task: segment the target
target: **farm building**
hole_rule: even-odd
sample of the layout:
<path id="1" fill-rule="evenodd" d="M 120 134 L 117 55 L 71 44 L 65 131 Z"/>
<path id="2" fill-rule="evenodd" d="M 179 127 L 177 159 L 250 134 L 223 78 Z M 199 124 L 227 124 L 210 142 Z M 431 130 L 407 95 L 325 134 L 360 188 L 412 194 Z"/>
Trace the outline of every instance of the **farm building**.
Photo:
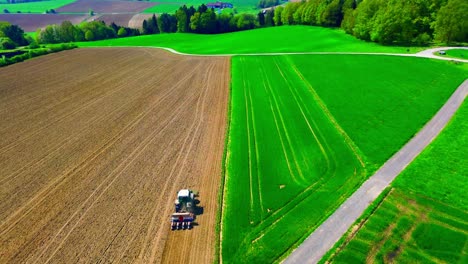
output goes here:
<path id="1" fill-rule="evenodd" d="M 209 3 L 205 5 L 209 8 L 219 9 L 228 8 L 233 8 L 233 4 L 232 3 L 222 2 L 216 2 L 214 3 Z"/>

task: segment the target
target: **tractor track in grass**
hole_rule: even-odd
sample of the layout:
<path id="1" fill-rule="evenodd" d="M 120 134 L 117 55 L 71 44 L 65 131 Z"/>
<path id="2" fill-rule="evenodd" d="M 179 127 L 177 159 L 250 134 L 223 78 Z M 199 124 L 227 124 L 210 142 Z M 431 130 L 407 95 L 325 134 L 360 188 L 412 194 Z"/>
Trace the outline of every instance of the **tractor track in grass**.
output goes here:
<path id="1" fill-rule="evenodd" d="M 296 249 L 285 259 L 283 263 L 316 263 L 322 258 L 345 233 L 364 211 L 398 175 L 413 160 L 422 152 L 443 129 L 463 102 L 468 94 L 468 80 L 465 80 L 452 95 L 444 105 L 430 121 L 402 148 L 394 155 L 372 176 L 356 191 L 325 221 Z"/>
<path id="2" fill-rule="evenodd" d="M 7 67 L 0 72 L 0 95 L 1 145 L 0 194 L 0 262 L 141 262 L 172 262 L 184 259 L 192 263 L 213 262 L 217 205 L 226 122 L 230 66 L 228 58 L 183 57 L 152 49 L 117 48 L 113 49 L 79 49 L 50 55 Z M 201 225 L 189 231 L 170 232 L 169 216 L 176 190 L 184 187 L 199 190 L 204 213 L 197 218 Z M 16 78 L 27 71 L 29 78 Z M 42 65 L 38 71 L 36 65 Z"/>

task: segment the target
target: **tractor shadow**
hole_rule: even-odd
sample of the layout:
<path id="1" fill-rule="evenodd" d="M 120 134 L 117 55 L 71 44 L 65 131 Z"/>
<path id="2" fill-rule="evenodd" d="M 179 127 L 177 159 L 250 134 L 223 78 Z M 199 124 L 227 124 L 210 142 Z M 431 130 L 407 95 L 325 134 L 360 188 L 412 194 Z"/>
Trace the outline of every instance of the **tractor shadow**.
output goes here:
<path id="1" fill-rule="evenodd" d="M 204 213 L 204 208 L 203 206 L 199 206 L 200 202 L 198 199 L 195 199 L 194 201 L 195 207 L 194 209 L 194 213 L 196 216 L 201 215 Z"/>

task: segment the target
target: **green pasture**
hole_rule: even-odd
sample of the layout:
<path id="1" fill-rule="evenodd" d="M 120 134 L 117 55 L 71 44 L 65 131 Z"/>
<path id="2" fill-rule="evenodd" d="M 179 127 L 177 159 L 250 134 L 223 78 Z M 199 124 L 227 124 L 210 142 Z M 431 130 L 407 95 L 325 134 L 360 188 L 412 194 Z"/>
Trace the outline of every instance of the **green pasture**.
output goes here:
<path id="1" fill-rule="evenodd" d="M 224 263 L 269 263 L 279 261 L 301 242 L 323 221 L 369 176 L 406 142 L 433 116 L 459 84 L 468 76 L 467 68 L 449 62 L 405 57 L 356 55 L 291 55 L 287 56 L 237 56 L 232 59 L 231 123 L 227 149 L 221 253 Z M 401 224 L 403 228 L 411 222 L 404 220 Z"/>
<path id="2" fill-rule="evenodd" d="M 210 35 L 177 33 L 173 34 L 162 34 L 105 40 L 101 41 L 77 43 L 81 47 L 110 46 L 137 46 L 160 47 L 172 48 L 180 52 L 196 54 L 218 54 L 251 53 L 292 52 L 383 52 L 408 53 L 408 48 L 404 47 L 388 46 L 382 46 L 377 44 L 359 40 L 341 31 L 343 30 L 318 27 L 306 26 L 283 26 L 279 27 L 273 27 L 223 34 Z M 410 48 L 409 52 L 414 53 L 425 48 Z"/>
<path id="3" fill-rule="evenodd" d="M 340 249 L 330 258 L 336 263 L 363 263 L 366 259 L 377 263 L 393 261 L 397 263 L 467 263 L 468 259 L 466 254 L 468 239 L 468 207 L 467 202 L 468 174 L 466 150 L 468 146 L 467 121 L 468 115 L 468 103 L 465 102 L 445 129 L 435 140 L 395 181 L 392 185 L 394 189 L 365 221 L 362 227 L 349 243 L 340 245 Z"/>
<path id="4" fill-rule="evenodd" d="M 449 49 L 451 50 L 446 50 L 446 56 L 456 58 L 464 59 L 468 60 L 468 49 Z"/>
<path id="5" fill-rule="evenodd" d="M 345 138 L 323 105 L 319 103 L 312 88 L 302 81 L 285 57 L 255 57 L 234 57 L 232 62 L 233 76 L 232 91 L 231 120 L 226 167 L 225 211 L 223 216 L 222 253 L 224 263 L 262 263 L 275 261 L 293 245 L 301 239 L 329 214 L 364 180 L 366 173 L 360 156 Z"/>
<path id="6" fill-rule="evenodd" d="M 33 2 L 23 3 L 7 4 L 6 1 L 0 1 L 0 11 L 2 14 L 4 9 L 7 9 L 11 13 L 17 13 L 18 11 L 22 13 L 45 13 L 46 10 L 57 9 L 65 5 L 75 2 L 77 0 L 50 0 L 46 1 Z"/>
<path id="7" fill-rule="evenodd" d="M 368 159 L 369 164 L 373 166 L 379 166 L 404 145 L 439 109 L 452 93 L 468 76 L 468 69 L 465 64 L 456 64 L 452 62 L 410 57 L 355 55 L 328 55 L 326 56 L 290 56 L 291 60 L 302 73 L 304 77 L 317 92 L 340 124 Z"/>
<path id="8" fill-rule="evenodd" d="M 184 5 L 184 4 L 188 7 L 193 6 L 196 8 L 202 4 L 217 2 L 216 0 L 211 1 L 201 0 L 185 0 L 187 1 L 179 0 L 150 0 L 150 2 L 157 2 L 162 4 L 146 9 L 142 12 L 147 13 L 174 13 L 179 7 Z M 260 2 L 257 0 L 235 0 L 231 1 L 221 1 L 224 2 L 228 2 L 233 4 L 235 9 L 239 12 L 258 13 L 259 9 L 255 6 Z"/>
<path id="9" fill-rule="evenodd" d="M 180 3 L 162 3 L 157 5 L 156 5 L 147 9 L 142 12 L 145 13 L 156 14 L 165 13 L 174 14 L 176 11 L 181 5 Z"/>

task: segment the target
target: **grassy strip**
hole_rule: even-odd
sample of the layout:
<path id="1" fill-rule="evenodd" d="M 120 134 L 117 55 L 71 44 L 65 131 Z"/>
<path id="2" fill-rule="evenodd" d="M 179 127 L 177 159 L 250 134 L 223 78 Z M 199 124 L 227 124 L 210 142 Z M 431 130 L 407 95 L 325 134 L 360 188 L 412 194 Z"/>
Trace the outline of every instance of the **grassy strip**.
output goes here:
<path id="1" fill-rule="evenodd" d="M 0 4 L 0 12 L 3 12 L 4 9 L 6 9 L 11 13 L 15 13 L 19 12 L 24 13 L 45 13 L 46 10 L 55 9 L 57 9 L 63 6 L 67 5 L 76 1 L 77 0 L 50 0 L 48 1 L 30 2 L 26 3 L 4 4 Z"/>
<path id="2" fill-rule="evenodd" d="M 454 58 L 464 59 L 468 59 L 468 49 L 448 49 L 450 50 L 446 50 L 446 56 Z"/>
<path id="3" fill-rule="evenodd" d="M 281 26 L 229 33 L 212 35 L 192 34 L 183 34 L 179 33 L 150 35 L 90 42 L 77 43 L 81 47 L 110 46 L 147 46 L 172 48 L 180 52 L 196 54 L 217 54 L 250 53 L 289 52 L 381 52 L 408 53 L 415 53 L 425 48 L 413 48 L 390 46 L 382 46 L 374 43 L 364 42 L 344 33 L 343 30 L 318 27 L 306 26 Z"/>
<path id="4" fill-rule="evenodd" d="M 468 209 L 466 204 L 467 172 L 465 151 L 468 146 L 468 135 L 463 132 L 468 130 L 468 125 L 465 121 L 468 116 L 468 103 L 465 102 L 438 138 L 397 178 L 393 184 L 395 191 L 369 219 L 368 223 L 364 225 L 348 244 L 341 243 L 339 251 L 336 245 L 332 251 L 335 255 L 328 254 L 322 261 L 326 260 L 338 263 L 361 263 L 367 259 L 374 262 L 391 261 L 408 263 L 425 262 L 466 263 L 467 257 L 464 249 L 468 238 Z"/>
<path id="5" fill-rule="evenodd" d="M 56 45 L 49 45 L 45 48 L 31 49 L 20 55 L 17 55 L 10 58 L 8 58 L 4 56 L 0 59 L 0 67 L 2 67 L 17 63 L 36 57 L 66 50 L 77 48 L 77 46 L 73 44 L 60 44 Z"/>
<path id="6" fill-rule="evenodd" d="M 226 173 L 226 167 L 229 142 L 229 134 L 231 122 L 232 106 L 232 75 L 231 78 L 231 82 L 229 90 L 229 94 L 226 125 L 225 137 L 225 141 L 222 162 L 221 183 L 219 188 L 218 199 L 218 209 L 216 221 L 216 229 L 215 227 L 216 237 L 215 254 L 214 263 L 221 263 L 221 234 L 222 230 L 221 230 L 223 211 L 225 185 Z"/>

